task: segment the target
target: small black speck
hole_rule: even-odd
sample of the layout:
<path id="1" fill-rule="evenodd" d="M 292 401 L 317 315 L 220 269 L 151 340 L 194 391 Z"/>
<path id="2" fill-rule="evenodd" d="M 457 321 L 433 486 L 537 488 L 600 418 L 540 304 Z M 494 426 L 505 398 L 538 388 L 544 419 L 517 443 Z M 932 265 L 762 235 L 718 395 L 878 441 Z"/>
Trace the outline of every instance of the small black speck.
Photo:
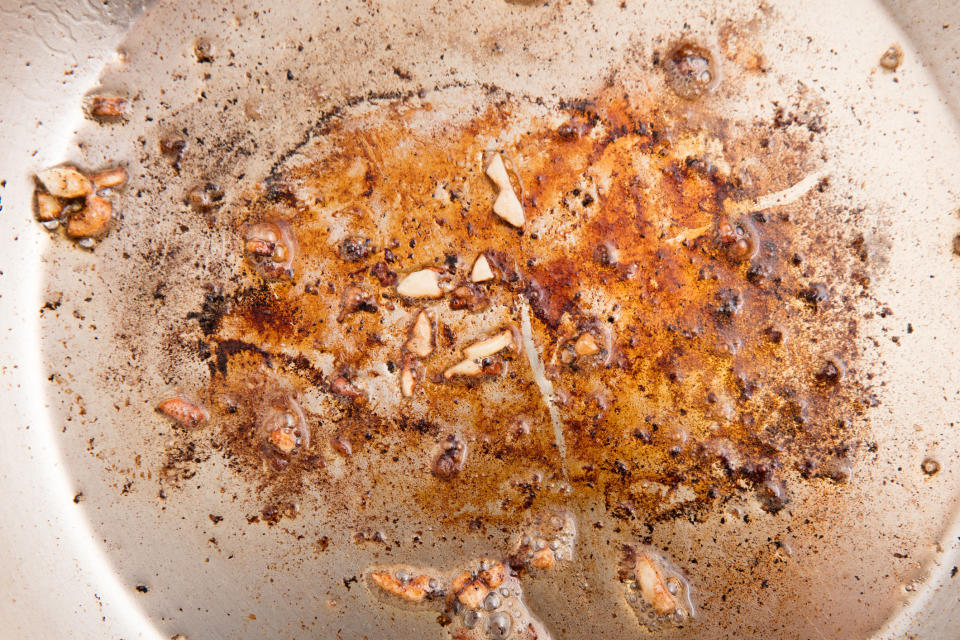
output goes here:
<path id="1" fill-rule="evenodd" d="M 351 584 L 359 582 L 357 576 L 352 576 L 348 578 L 343 578 L 343 583 L 347 590 L 350 590 Z"/>
<path id="2" fill-rule="evenodd" d="M 136 585 L 136 590 L 141 593 L 148 593 L 149 589 L 146 585 Z"/>
<path id="3" fill-rule="evenodd" d="M 75 504 L 79 504 L 82 500 L 84 495 L 83 492 L 79 492 L 74 496 L 73 501 Z"/>
<path id="4" fill-rule="evenodd" d="M 955 577 L 957 575 L 958 571 L 958 568 L 959 567 L 955 566 L 951 569 L 950 576 L 951 578 Z"/>
<path id="5" fill-rule="evenodd" d="M 292 81 L 294 78 L 292 71 L 288 70 L 286 72 L 287 81 L 288 80 Z"/>
<path id="6" fill-rule="evenodd" d="M 913 328 L 912 323 L 908 323 L 906 331 L 908 334 L 912 334 L 913 332 Z"/>

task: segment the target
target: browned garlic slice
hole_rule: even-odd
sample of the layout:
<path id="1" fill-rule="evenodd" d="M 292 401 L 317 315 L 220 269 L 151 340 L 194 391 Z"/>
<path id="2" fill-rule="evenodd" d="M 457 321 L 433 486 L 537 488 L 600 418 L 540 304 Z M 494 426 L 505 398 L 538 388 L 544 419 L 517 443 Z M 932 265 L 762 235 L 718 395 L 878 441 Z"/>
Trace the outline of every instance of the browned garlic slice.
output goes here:
<path id="1" fill-rule="evenodd" d="M 664 614 L 673 613 L 677 608 L 677 601 L 670 592 L 661 575 L 654 561 L 648 555 L 640 554 L 637 558 L 635 567 L 636 579 L 642 595 L 658 614 Z"/>
<path id="2" fill-rule="evenodd" d="M 484 282 L 494 278 L 494 274 L 486 257 L 482 253 L 476 260 L 473 266 L 470 280 L 475 283 Z"/>
<path id="3" fill-rule="evenodd" d="M 396 288 L 398 294 L 404 297 L 413 298 L 438 298 L 442 296 L 443 292 L 440 287 L 439 274 L 435 271 L 431 269 L 423 269 L 411 273 L 401 279 Z"/>
<path id="4" fill-rule="evenodd" d="M 39 180 L 51 195 L 64 198 L 76 198 L 90 195 L 93 191 L 93 183 L 73 166 L 62 166 L 46 169 L 37 176 Z"/>
<path id="5" fill-rule="evenodd" d="M 92 238 L 102 235 L 107 229 L 112 217 L 112 204 L 107 200 L 95 195 L 89 195 L 86 199 L 86 206 L 78 212 L 73 214 L 67 222 L 66 232 L 69 237 L 76 238 Z"/>
<path id="6" fill-rule="evenodd" d="M 582 357 L 596 355 L 601 350 L 596 340 L 591 333 L 585 332 L 574 342 L 574 350 L 577 355 Z"/>
<path id="7" fill-rule="evenodd" d="M 415 380 L 410 366 L 406 365 L 402 369 L 400 378 L 401 392 L 403 397 L 412 397 L 415 386 Z"/>
<path id="8" fill-rule="evenodd" d="M 64 208 L 64 203 L 56 197 L 46 193 L 36 193 L 37 202 L 36 211 L 37 217 L 40 221 L 44 222 L 56 220 L 61 216 Z"/>
<path id="9" fill-rule="evenodd" d="M 126 182 L 128 178 L 127 171 L 122 166 L 99 172 L 90 177 L 97 190 L 107 188 L 118 186 Z"/>
<path id="10" fill-rule="evenodd" d="M 444 371 L 443 375 L 446 380 L 458 375 L 467 376 L 479 376 L 482 372 L 482 367 L 477 361 L 468 358 L 450 367 Z"/>
<path id="11" fill-rule="evenodd" d="M 491 356 L 509 347 L 513 346 L 513 334 L 508 328 L 489 338 L 477 342 L 470 345 L 463 349 L 463 354 L 467 359 L 476 360 Z"/>
<path id="12" fill-rule="evenodd" d="M 414 323 L 410 332 L 410 337 L 406 344 L 406 349 L 410 352 L 422 358 L 428 357 L 433 352 L 433 345 L 432 326 L 431 319 L 426 311 L 420 311 Z"/>
<path id="13" fill-rule="evenodd" d="M 516 227 L 523 227 L 525 220 L 522 204 L 515 194 L 500 153 L 496 153 L 486 169 L 486 174 L 498 188 L 498 194 L 493 206 L 493 211 L 508 223 Z"/>
<path id="14" fill-rule="evenodd" d="M 401 598 L 410 602 L 422 602 L 432 590 L 430 586 L 432 579 L 426 575 L 419 575 L 407 580 L 401 580 L 397 578 L 395 573 L 383 572 L 371 572 L 370 577 L 372 582 L 388 594 Z"/>

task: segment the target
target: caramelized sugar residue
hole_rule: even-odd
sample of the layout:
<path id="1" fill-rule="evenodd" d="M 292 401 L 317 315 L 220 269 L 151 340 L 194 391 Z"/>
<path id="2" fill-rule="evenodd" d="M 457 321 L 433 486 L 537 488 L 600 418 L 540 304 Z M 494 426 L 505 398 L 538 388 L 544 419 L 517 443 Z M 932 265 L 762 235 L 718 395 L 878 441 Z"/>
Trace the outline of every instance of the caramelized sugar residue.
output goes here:
<path id="1" fill-rule="evenodd" d="M 747 487 L 767 510 L 777 511 L 790 501 L 788 478 L 822 476 L 844 480 L 855 432 L 870 402 L 858 371 L 853 288 L 845 284 L 848 241 L 823 231 L 825 179 L 764 210 L 750 203 L 790 187 L 823 168 L 809 130 L 779 122 L 727 122 L 668 112 L 640 97 L 611 92 L 575 103 L 551 104 L 496 94 L 477 98 L 458 90 L 368 108 L 329 124 L 317 142 L 230 211 L 238 255 L 245 251 L 244 233 L 265 223 L 287 229 L 294 238 L 247 248 L 245 284 L 211 302 L 217 319 L 206 316 L 211 375 L 205 396 L 221 448 L 238 472 L 254 479 L 271 505 L 310 491 L 351 510 L 371 491 L 386 489 L 451 525 L 482 517 L 507 522 L 536 503 L 601 504 L 615 517 L 653 519 L 681 516 Z M 510 226 L 491 212 L 496 190 L 483 171 L 495 153 L 501 153 L 527 220 L 522 230 Z M 514 345 L 483 359 L 477 376 L 443 376 L 469 345 L 508 328 Z M 440 298 L 404 299 L 395 284 L 409 273 L 432 268 L 444 293 Z M 420 310 L 429 309 L 432 348 L 425 356 L 405 346 Z M 470 270 L 483 254 L 495 278 L 473 284 Z M 523 346 L 524 313 L 536 354 Z M 414 381 L 410 398 L 401 393 L 403 371 Z"/>

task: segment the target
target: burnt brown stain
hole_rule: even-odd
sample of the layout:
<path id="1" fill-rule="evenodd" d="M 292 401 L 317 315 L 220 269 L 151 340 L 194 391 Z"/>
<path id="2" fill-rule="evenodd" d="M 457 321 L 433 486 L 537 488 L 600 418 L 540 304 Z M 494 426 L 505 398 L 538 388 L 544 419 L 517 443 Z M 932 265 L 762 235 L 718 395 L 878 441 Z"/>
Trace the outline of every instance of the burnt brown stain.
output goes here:
<path id="1" fill-rule="evenodd" d="M 855 369 L 858 323 L 830 302 L 833 282 L 808 282 L 789 257 L 802 254 L 804 265 L 829 264 L 838 255 L 829 242 L 812 242 L 803 222 L 786 216 L 726 215 L 724 203 L 783 189 L 799 179 L 813 151 L 808 135 L 821 130 L 815 118 L 790 123 L 779 110 L 765 126 L 742 126 L 703 116 L 694 127 L 650 100 L 612 92 L 554 106 L 556 119 L 529 127 L 505 153 L 513 159 L 529 224 L 522 233 L 501 223 L 490 211 L 494 193 L 480 166 L 466 167 L 462 159 L 479 157 L 524 105 L 500 98 L 469 120 L 427 137 L 405 124 L 427 106 L 380 105 L 395 116 L 369 125 L 348 118 L 328 126 L 332 153 L 277 175 L 234 216 L 237 229 L 271 215 L 288 221 L 298 237 L 300 261 L 322 270 L 322 280 L 258 282 L 256 274 L 219 321 L 220 306 L 198 318 L 212 334 L 220 373 L 208 390 L 209 398 L 227 390 L 242 395 L 242 378 L 268 360 L 296 388 L 324 393 L 330 412 L 309 416 L 316 444 L 339 436 L 354 444 L 348 465 L 365 454 L 379 460 L 380 478 L 353 477 L 353 490 L 330 498 L 362 504 L 365 489 L 406 468 L 400 460 L 415 459 L 418 484 L 404 495 L 451 524 L 466 505 L 498 504 L 504 513 L 518 513 L 552 497 L 518 478 L 537 470 L 559 479 L 566 470 L 574 491 L 566 500 L 654 519 L 681 517 L 750 486 L 766 510 L 777 512 L 790 501 L 785 477 L 856 435 L 840 421 L 864 418 L 869 401 Z M 482 405 L 472 390 L 485 383 L 446 384 L 436 374 L 444 363 L 428 360 L 428 376 L 418 382 L 436 415 L 422 416 L 398 401 L 396 415 L 379 415 L 365 402 L 348 402 L 332 393 L 307 356 L 325 350 L 358 371 L 373 365 L 363 345 L 381 345 L 385 305 L 405 305 L 392 291 L 393 275 L 428 265 L 447 270 L 455 285 L 465 285 L 469 266 L 480 253 L 486 255 L 498 278 L 477 288 L 492 304 L 515 309 L 518 294 L 527 300 L 536 319 L 533 331 L 556 387 L 568 454 L 561 459 L 541 397 L 522 359 L 509 362 L 504 374 L 518 396 L 494 408 Z M 318 451 L 300 454 L 264 473 L 251 424 L 255 419 L 255 399 L 240 399 L 248 408 L 219 416 L 225 451 L 238 470 L 288 497 L 309 486 L 333 492 Z M 343 343 L 330 344 L 330 313 L 375 246 L 390 248 L 365 281 L 381 302 L 376 310 L 347 317 Z M 459 424 L 470 452 L 458 473 L 432 478 L 431 457 L 445 424 L 464 406 L 474 418 Z M 701 150 L 681 140 L 707 135 L 755 156 L 750 190 Z M 612 343 L 600 353 L 565 364 L 550 359 L 555 346 L 577 337 L 564 334 L 570 327 L 608 328 Z M 339 204 L 332 215 L 349 226 L 353 235 L 340 243 L 332 237 L 320 207 L 295 195 L 305 190 Z M 682 505 L 666 505 L 647 485 L 692 486 L 696 498 Z M 371 202 L 387 202 L 404 215 L 377 219 Z M 732 251 L 726 228 L 746 229 L 750 238 Z M 511 423 L 520 414 L 538 427 L 512 436 Z M 560 236 L 531 232 L 543 221 L 561 224 Z M 849 365 L 844 376 L 819 368 L 840 358 Z M 441 332 L 437 343 L 452 348 L 465 338 Z M 609 303 L 601 315 L 590 309 L 597 292 Z M 280 346 L 304 353 L 299 359 L 279 358 Z M 453 197 L 439 202 L 431 197 L 440 183 Z M 390 376 L 399 377 L 400 352 L 390 359 Z M 596 262 L 596 247 L 605 247 L 607 260 Z M 243 359 L 240 353 L 255 353 L 263 360 Z M 640 157 L 652 171 L 637 170 Z"/>

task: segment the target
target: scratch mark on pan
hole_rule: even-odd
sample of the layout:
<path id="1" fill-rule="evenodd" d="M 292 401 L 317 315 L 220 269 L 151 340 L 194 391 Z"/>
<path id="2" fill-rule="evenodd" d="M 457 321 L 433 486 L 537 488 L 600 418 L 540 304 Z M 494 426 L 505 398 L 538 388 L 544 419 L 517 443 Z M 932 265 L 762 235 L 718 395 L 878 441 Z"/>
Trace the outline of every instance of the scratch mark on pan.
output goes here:
<path id="1" fill-rule="evenodd" d="M 529 304 L 525 297 L 520 296 L 521 328 L 521 335 L 525 352 L 537 386 L 548 409 L 553 427 L 555 440 L 561 457 L 561 466 L 564 477 L 568 477 L 566 467 L 566 449 L 563 431 L 563 425 L 555 401 L 553 384 L 546 377 L 542 358 L 533 339 L 530 317 Z"/>
<path id="2" fill-rule="evenodd" d="M 739 214 L 792 204 L 804 196 L 824 178 L 830 175 L 831 169 L 828 165 L 811 173 L 795 184 L 782 190 L 765 195 L 753 200 L 736 201 L 728 200 L 723 204 L 727 214 Z"/>

